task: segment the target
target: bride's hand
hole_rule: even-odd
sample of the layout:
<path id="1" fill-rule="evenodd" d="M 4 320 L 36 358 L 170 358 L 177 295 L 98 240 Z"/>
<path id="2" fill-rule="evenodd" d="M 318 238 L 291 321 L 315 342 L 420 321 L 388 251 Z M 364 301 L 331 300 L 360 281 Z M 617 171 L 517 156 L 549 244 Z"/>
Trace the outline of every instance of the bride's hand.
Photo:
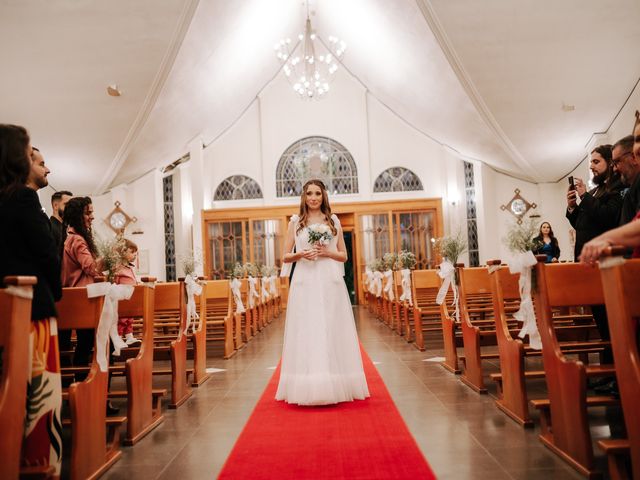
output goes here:
<path id="1" fill-rule="evenodd" d="M 316 250 L 314 249 L 306 249 L 301 252 L 301 257 L 308 260 L 314 260 L 316 259 L 318 255 Z"/>
<path id="2" fill-rule="evenodd" d="M 326 245 L 322 244 L 315 244 L 314 247 L 318 257 L 328 257 L 329 255 Z"/>

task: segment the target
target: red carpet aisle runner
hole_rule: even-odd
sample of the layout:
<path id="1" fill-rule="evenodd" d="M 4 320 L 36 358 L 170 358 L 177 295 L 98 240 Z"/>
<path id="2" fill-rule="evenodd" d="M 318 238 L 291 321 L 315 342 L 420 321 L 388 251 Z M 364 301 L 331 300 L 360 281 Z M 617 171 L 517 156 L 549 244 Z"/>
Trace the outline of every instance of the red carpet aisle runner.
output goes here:
<path id="1" fill-rule="evenodd" d="M 279 375 L 279 368 L 274 374 L 236 443 L 220 474 L 219 479 L 293 479 L 297 480 L 336 479 L 435 479 L 434 475 L 401 417 L 382 380 L 367 354 L 363 350 L 363 362 L 371 396 L 368 400 L 343 403 L 332 406 L 302 407 L 274 401 Z"/>

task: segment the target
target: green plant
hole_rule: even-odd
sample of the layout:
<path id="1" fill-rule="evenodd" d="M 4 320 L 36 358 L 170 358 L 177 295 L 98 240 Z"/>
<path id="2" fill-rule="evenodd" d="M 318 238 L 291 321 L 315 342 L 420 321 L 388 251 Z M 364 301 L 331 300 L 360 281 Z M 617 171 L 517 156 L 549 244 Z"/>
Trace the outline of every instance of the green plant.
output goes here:
<path id="1" fill-rule="evenodd" d="M 109 239 L 97 238 L 96 245 L 98 251 L 99 261 L 102 271 L 106 276 L 108 282 L 112 283 L 115 281 L 116 273 L 121 266 L 129 264 L 125 257 L 126 247 L 124 239 L 121 235 Z"/>
<path id="2" fill-rule="evenodd" d="M 442 257 L 453 264 L 457 263 L 460 255 L 467 251 L 467 243 L 462 234 L 461 230 L 459 229 L 456 234 L 442 237 L 437 239 L 435 243 L 435 249 Z"/>

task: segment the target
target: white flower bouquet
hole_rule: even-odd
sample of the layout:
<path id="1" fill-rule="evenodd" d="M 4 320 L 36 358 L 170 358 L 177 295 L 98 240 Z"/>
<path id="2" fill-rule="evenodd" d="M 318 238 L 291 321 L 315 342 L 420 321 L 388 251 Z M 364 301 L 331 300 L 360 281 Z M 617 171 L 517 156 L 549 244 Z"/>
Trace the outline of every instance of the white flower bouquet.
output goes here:
<path id="1" fill-rule="evenodd" d="M 333 239 L 333 235 L 331 229 L 328 225 L 324 224 L 312 224 L 307 228 L 308 232 L 308 240 L 311 245 L 319 244 L 322 245 L 328 245 L 331 240 Z"/>

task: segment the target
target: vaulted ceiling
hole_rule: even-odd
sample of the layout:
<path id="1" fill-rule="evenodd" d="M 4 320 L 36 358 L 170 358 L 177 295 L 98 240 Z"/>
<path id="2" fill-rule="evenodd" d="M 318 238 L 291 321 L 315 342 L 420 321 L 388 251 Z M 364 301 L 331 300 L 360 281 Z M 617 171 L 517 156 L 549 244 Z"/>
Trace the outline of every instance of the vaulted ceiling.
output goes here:
<path id="1" fill-rule="evenodd" d="M 54 188 L 70 188 L 76 193 L 98 193 L 183 156 L 188 141 L 200 134 L 207 143 L 230 125 L 280 69 L 273 52 L 273 43 L 284 36 L 294 37 L 302 27 L 305 9 L 301 0 L 190 0 L 82 2 L 71 0 L 0 0 L 0 121 L 26 125 L 54 171 L 49 178 Z M 522 178 L 540 182 L 554 181 L 571 170 L 584 157 L 586 145 L 593 133 L 605 131 L 640 79 L 640 3 L 636 0 L 566 0 L 542 3 L 536 0 L 319 0 L 311 2 L 312 22 L 322 36 L 337 35 L 349 45 L 343 64 L 373 95 L 421 131 L 463 155 Z M 119 97 L 107 96 L 106 86 L 117 83 L 123 94 Z"/>

